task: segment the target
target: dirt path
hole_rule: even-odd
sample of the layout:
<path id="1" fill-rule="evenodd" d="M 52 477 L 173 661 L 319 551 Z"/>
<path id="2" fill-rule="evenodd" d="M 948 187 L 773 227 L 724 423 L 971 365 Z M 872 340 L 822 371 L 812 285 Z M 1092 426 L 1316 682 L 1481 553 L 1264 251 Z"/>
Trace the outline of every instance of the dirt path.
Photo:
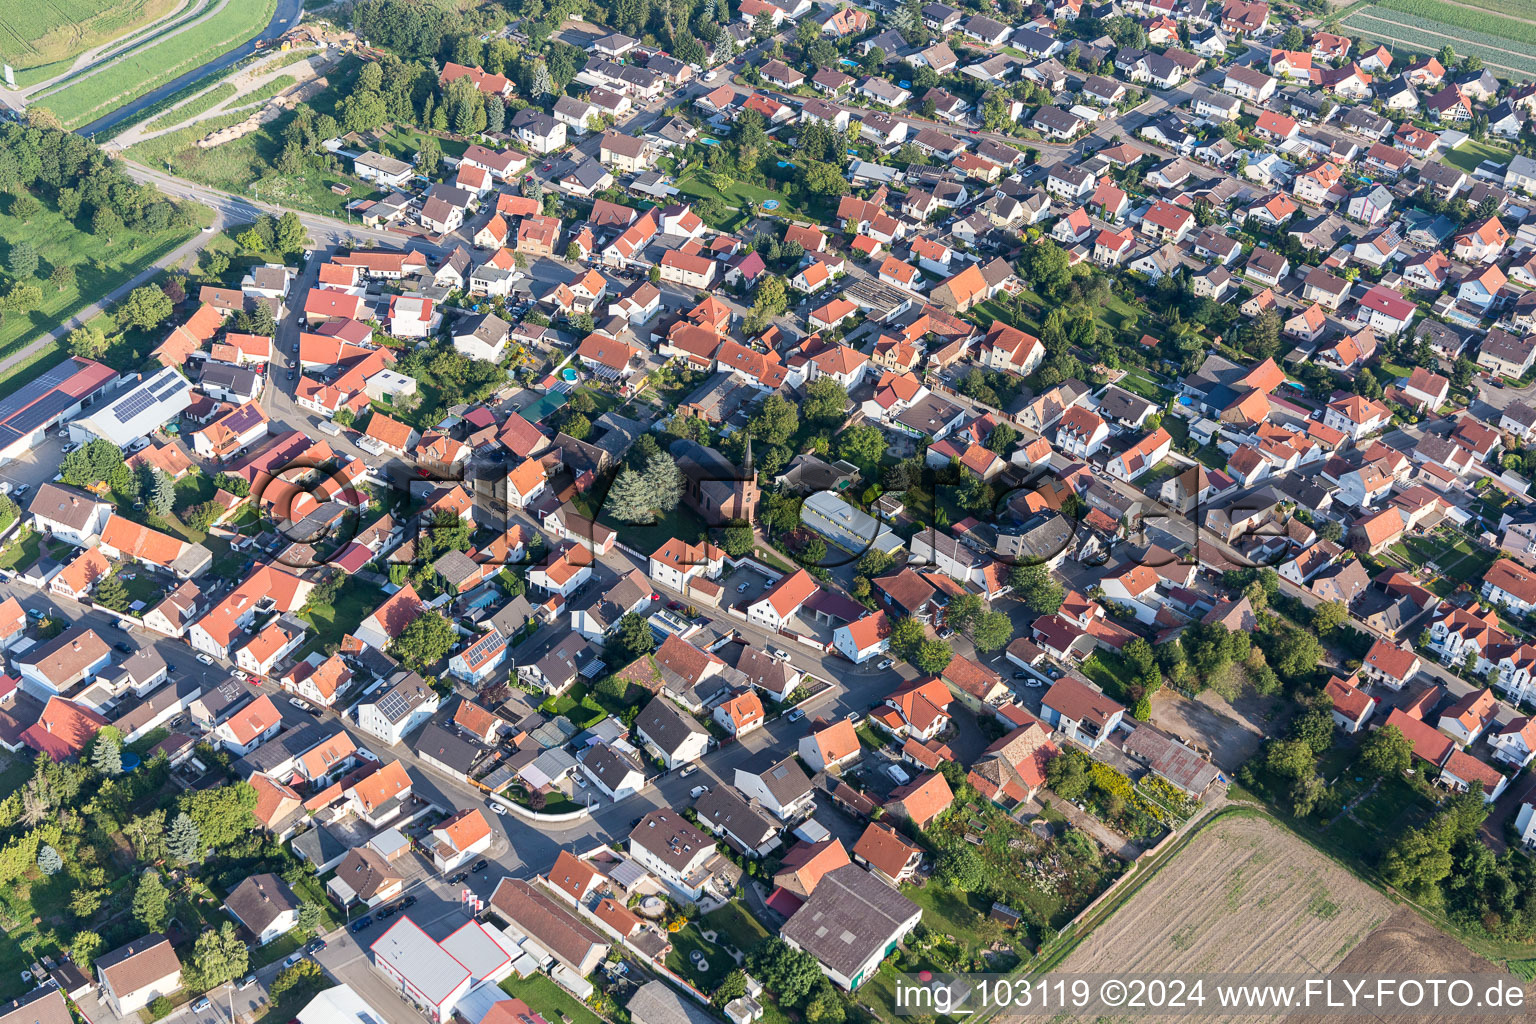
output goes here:
<path id="1" fill-rule="evenodd" d="M 1345 24 L 1345 28 L 1351 28 L 1372 38 L 1379 38 L 1415 49 L 1422 45 L 1364 25 L 1353 25 Z M 1457 43 L 1468 42 L 1457 37 L 1411 25 L 1413 31 L 1444 40 L 1454 48 Z M 1375 16 L 1365 11 L 1357 11 L 1349 17 L 1365 19 L 1373 24 L 1387 25 L 1399 28 L 1409 28 Z M 1484 60 L 1485 67 L 1500 69 L 1525 78 L 1536 78 L 1532 72 Z M 1478 46 L 1493 51 L 1527 59 L 1531 55 L 1484 43 L 1477 43 Z"/>
<path id="2" fill-rule="evenodd" d="M 1133 862 L 1144 852 L 1144 848 L 1113 831 L 1092 816 L 1080 810 L 1073 804 L 1051 791 L 1047 790 L 1052 800 L 1051 806 L 1063 814 L 1071 824 L 1093 836 L 1098 842 L 1124 861 Z"/>
<path id="3" fill-rule="evenodd" d="M 319 77 L 335 63 L 335 59 L 326 56 L 324 51 L 318 51 L 309 59 L 284 66 L 263 68 L 258 64 L 227 79 L 216 81 L 168 110 L 122 132 L 111 141 L 112 148 L 119 150 L 209 120 L 242 110 L 253 113 L 260 107 L 273 102 L 307 82 Z M 191 104 L 225 84 L 233 84 L 237 90 L 234 95 L 210 108 L 164 128 L 150 130 L 147 126 L 168 113 Z M 296 80 L 289 88 L 258 103 L 242 104 L 242 99 L 272 81 L 286 75 Z"/>

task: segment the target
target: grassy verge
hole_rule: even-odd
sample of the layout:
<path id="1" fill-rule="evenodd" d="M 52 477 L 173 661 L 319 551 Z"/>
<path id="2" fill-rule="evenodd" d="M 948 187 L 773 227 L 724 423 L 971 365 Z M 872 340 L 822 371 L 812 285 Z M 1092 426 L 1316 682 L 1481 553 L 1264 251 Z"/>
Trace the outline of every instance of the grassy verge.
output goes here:
<path id="1" fill-rule="evenodd" d="M 277 0 L 233 0 L 221 10 L 174 36 L 154 42 L 89 76 L 38 99 L 36 103 L 53 111 L 67 128 L 79 127 L 218 57 L 260 32 L 272 20 Z"/>
<path id="2" fill-rule="evenodd" d="M 169 111 L 149 123 L 145 129 L 149 131 L 159 131 L 175 126 L 212 109 L 235 95 L 238 90 L 232 83 L 224 82 L 190 101 Z"/>

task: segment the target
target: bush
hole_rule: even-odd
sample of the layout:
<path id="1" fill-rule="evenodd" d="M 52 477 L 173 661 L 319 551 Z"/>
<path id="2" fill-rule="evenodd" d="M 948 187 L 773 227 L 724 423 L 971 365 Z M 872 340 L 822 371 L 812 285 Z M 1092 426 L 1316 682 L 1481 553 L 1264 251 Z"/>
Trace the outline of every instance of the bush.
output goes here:
<path id="1" fill-rule="evenodd" d="M 152 1019 L 159 1020 L 168 1016 L 174 1010 L 174 1005 L 168 997 L 160 996 L 153 1000 L 148 1007 Z"/>

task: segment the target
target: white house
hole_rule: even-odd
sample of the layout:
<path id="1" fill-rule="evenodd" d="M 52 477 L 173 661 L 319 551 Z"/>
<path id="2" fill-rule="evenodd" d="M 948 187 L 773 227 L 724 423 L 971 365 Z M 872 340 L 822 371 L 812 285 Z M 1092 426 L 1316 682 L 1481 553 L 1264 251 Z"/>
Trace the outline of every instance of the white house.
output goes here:
<path id="1" fill-rule="evenodd" d="M 861 664 L 888 651 L 891 631 L 891 622 L 884 611 L 875 611 L 836 628 L 833 635 L 833 644 L 836 650 L 855 664 Z"/>

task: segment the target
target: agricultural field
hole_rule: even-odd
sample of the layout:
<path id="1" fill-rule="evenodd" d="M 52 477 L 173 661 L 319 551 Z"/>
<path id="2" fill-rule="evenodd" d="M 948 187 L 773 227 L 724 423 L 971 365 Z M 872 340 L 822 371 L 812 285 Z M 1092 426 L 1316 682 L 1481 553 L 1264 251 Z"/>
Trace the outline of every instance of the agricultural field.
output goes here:
<path id="1" fill-rule="evenodd" d="M 1379 0 L 1351 12 L 1343 21 L 1344 27 L 1362 36 L 1365 41 L 1384 43 L 1397 50 L 1407 47 L 1425 54 L 1435 53 L 1449 43 L 1460 56 L 1476 55 L 1495 73 L 1526 79 L 1536 78 L 1536 22 L 1512 17 L 1441 0 Z"/>
<path id="2" fill-rule="evenodd" d="M 1399 908 L 1363 942 L 1354 948 L 1333 971 L 1340 975 L 1438 977 L 1504 974 L 1497 965 L 1473 953 L 1455 939 L 1435 928 L 1408 908 Z M 1426 1018 L 1421 1014 L 1376 1014 L 1369 1019 L 1385 1024 L 1417 1024 Z M 1529 1019 L 1522 1011 L 1478 1017 L 1489 1024 L 1513 1024 Z M 1294 1014 L 1285 1018 L 1286 1024 L 1322 1024 L 1338 1018 L 1318 1015 Z M 1511 972 L 1523 977 L 1516 962 L 1508 964 Z"/>
<path id="3" fill-rule="evenodd" d="M 1393 906 L 1387 898 L 1275 822 L 1260 815 L 1233 814 L 1210 824 L 1090 935 L 1057 968 L 1063 974 L 1110 972 L 1120 974 L 1198 972 L 1288 972 L 1313 974 L 1334 970 L 1390 916 Z"/>
<path id="4" fill-rule="evenodd" d="M 92 121 L 223 54 L 259 33 L 272 20 L 277 0 L 252 0 L 238 3 L 231 0 L 202 21 L 171 38 L 149 44 L 87 76 L 77 78 L 65 86 L 33 98 L 33 103 L 53 111 L 68 130 Z"/>
<path id="5" fill-rule="evenodd" d="M 28 6 L 12 4 L 0 21 L 0 55 L 16 72 L 18 86 L 25 86 L 68 70 L 70 61 L 82 52 L 120 38 L 169 14 L 178 7 L 178 0 L 52 0 L 48 3 Z"/>

